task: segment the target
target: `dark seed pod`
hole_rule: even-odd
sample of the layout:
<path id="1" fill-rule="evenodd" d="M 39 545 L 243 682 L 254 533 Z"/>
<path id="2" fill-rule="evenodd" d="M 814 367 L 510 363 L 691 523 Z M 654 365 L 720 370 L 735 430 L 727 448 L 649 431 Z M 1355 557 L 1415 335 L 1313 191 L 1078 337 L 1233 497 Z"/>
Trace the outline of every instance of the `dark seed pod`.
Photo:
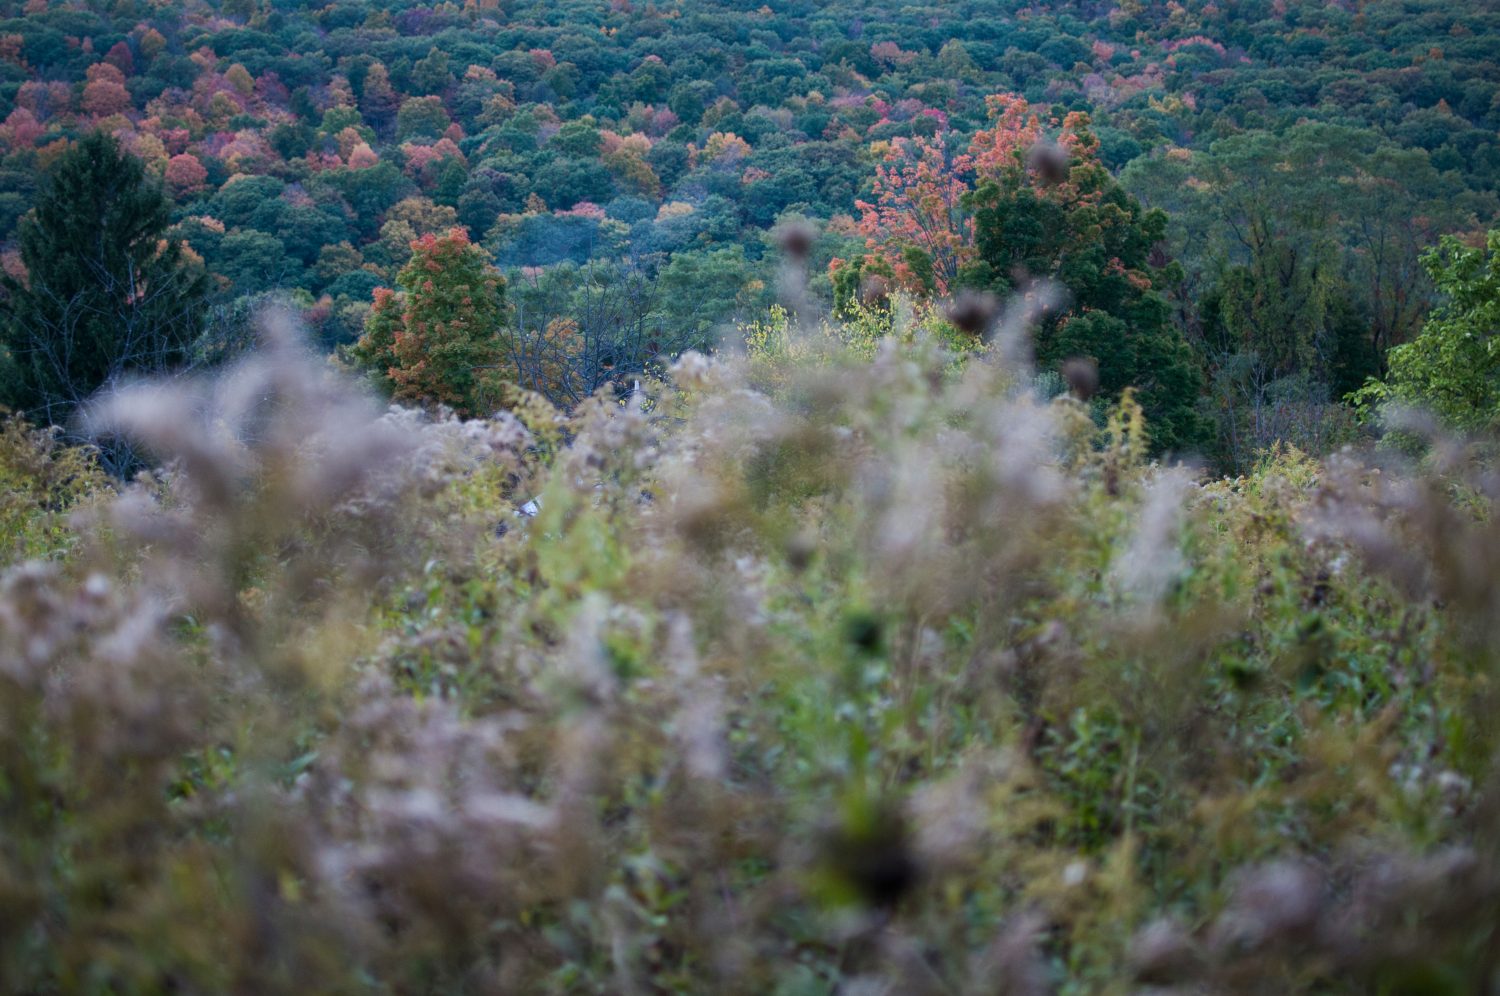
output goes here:
<path id="1" fill-rule="evenodd" d="M 825 835 L 821 848 L 824 867 L 860 898 L 868 907 L 891 910 L 915 885 L 920 877 L 919 863 L 911 848 L 907 824 L 899 811 L 889 807 L 881 807 L 869 817 L 868 824 L 840 826 Z"/>
<path id="2" fill-rule="evenodd" d="M 798 533 L 787 541 L 785 553 L 788 564 L 793 570 L 800 572 L 810 566 L 816 552 L 816 544 L 814 538 L 805 533 Z"/>
<path id="3" fill-rule="evenodd" d="M 1075 357 L 1064 362 L 1061 372 L 1073 395 L 1081 401 L 1087 402 L 1098 391 L 1099 379 L 1097 364 L 1091 357 Z"/>
<path id="4" fill-rule="evenodd" d="M 817 235 L 816 230 L 809 224 L 800 221 L 786 223 L 777 229 L 776 236 L 780 247 L 792 261 L 801 262 L 807 259 Z"/>
<path id="5" fill-rule="evenodd" d="M 947 320 L 961 331 L 970 335 L 983 335 L 987 330 L 999 311 L 999 299 L 992 293 L 967 290 L 959 293 L 947 304 L 946 313 Z"/>
<path id="6" fill-rule="evenodd" d="M 866 611 L 852 612 L 845 620 L 844 630 L 847 641 L 862 652 L 873 655 L 881 653 L 884 647 L 883 628 L 882 621 L 875 615 Z"/>
<path id="7" fill-rule="evenodd" d="M 1045 141 L 1034 144 L 1027 152 L 1027 167 L 1046 185 L 1057 185 L 1068 178 L 1069 158 L 1068 154 L 1058 143 Z"/>

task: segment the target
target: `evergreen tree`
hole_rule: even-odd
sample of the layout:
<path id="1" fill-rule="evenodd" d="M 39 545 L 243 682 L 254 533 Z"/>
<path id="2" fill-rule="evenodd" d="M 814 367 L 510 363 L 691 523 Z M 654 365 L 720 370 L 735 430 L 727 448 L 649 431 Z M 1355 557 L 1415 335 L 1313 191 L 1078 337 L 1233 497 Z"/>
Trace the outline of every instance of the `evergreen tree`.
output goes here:
<path id="1" fill-rule="evenodd" d="M 8 367 L 2 386 L 5 403 L 44 423 L 63 424 L 92 393 L 128 374 L 159 374 L 182 364 L 200 328 L 207 279 L 200 268 L 185 263 L 180 246 L 164 241 L 171 205 L 157 183 L 149 180 L 140 161 L 122 151 L 111 136 L 98 131 L 83 138 L 63 154 L 47 176 L 34 208 L 20 223 L 18 241 L 25 277 L 1 277 L 6 307 L 0 329 Z"/>
<path id="2" fill-rule="evenodd" d="M 1035 125 L 1018 120 L 1007 128 L 1006 117 L 1019 118 L 1007 108 L 999 117 L 988 143 L 973 150 L 980 177 L 965 202 L 973 215 L 975 254 L 959 280 L 1005 292 L 1015 290 L 1016 279 L 1051 278 L 1068 289 L 1069 308 L 1044 320 L 1036 335 L 1037 360 L 1044 367 L 1057 367 L 1075 356 L 1097 361 L 1101 388 L 1110 396 L 1135 386 L 1146 414 L 1153 446 L 1159 450 L 1197 447 L 1205 440 L 1205 429 L 1196 407 L 1203 382 L 1193 352 L 1171 321 L 1170 307 L 1159 289 L 1166 262 L 1155 251 L 1165 237 L 1166 217 L 1161 211 L 1147 211 L 1123 189 L 1098 159 L 1098 144 L 1084 115 L 1068 115 L 1057 145 L 1038 144 Z"/>

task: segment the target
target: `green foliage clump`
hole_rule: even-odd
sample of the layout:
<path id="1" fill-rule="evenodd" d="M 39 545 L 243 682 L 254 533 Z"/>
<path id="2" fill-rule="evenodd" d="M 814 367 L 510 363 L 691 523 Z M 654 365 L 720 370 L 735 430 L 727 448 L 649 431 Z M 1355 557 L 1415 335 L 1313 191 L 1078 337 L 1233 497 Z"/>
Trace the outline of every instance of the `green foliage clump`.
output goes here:
<path id="1" fill-rule="evenodd" d="M 93 500 L 103 498 L 110 493 L 92 452 L 82 447 L 62 445 L 56 429 L 37 429 L 18 416 L 0 412 L 0 503 L 0 535 L 9 543 L 3 554 L 7 563 L 64 556 L 75 544 L 77 537 L 69 524 L 69 516 Z"/>
<path id="2" fill-rule="evenodd" d="M 1444 300 L 1413 341 L 1394 348 L 1389 355 L 1389 373 L 1384 381 L 1371 383 L 1356 395 L 1365 404 L 1394 402 L 1427 410 L 1453 428 L 1467 432 L 1492 429 L 1500 417 L 1500 277 L 1500 231 L 1490 231 L 1485 247 L 1469 247 L 1450 237 L 1423 256 L 1423 262 Z"/>

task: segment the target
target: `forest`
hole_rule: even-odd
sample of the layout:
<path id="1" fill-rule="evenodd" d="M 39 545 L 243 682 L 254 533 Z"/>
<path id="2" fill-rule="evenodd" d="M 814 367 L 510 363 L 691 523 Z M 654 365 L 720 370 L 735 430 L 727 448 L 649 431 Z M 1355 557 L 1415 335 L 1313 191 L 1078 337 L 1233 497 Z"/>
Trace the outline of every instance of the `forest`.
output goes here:
<path id="1" fill-rule="evenodd" d="M 1500 993 L 1500 305 L 1500 4 L 1401 0 L 826 0 L 443 0 L 0 0 L 0 992 L 51 993 L 651 994 Z"/>

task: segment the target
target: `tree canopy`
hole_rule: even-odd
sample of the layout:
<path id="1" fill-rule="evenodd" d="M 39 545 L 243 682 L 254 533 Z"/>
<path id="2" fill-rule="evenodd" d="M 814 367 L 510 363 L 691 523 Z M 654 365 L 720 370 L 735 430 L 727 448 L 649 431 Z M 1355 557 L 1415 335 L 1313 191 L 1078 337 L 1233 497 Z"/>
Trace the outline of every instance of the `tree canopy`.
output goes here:
<path id="1" fill-rule="evenodd" d="M 1500 421 L 1500 231 L 1490 231 L 1484 246 L 1470 246 L 1450 237 L 1423 256 L 1423 264 L 1444 299 L 1413 340 L 1390 350 L 1388 377 L 1365 388 L 1359 395 L 1366 402 L 1396 402 L 1430 411 L 1455 428 L 1468 431 L 1493 429 Z"/>
<path id="2" fill-rule="evenodd" d="M 1118 183 L 1098 159 L 1099 144 L 1087 116 L 1075 112 L 1049 122 L 1021 96 L 1004 93 L 990 98 L 991 126 L 978 132 L 963 153 L 950 152 L 942 137 L 894 141 L 876 171 L 875 200 L 858 202 L 867 252 L 861 259 L 835 264 L 834 280 L 846 302 L 866 275 L 886 275 L 899 286 L 918 295 L 942 294 L 965 288 L 1024 294 L 1034 281 L 1054 281 L 1066 291 L 1067 305 L 1044 316 L 1036 338 L 1037 359 L 1054 371 L 1071 359 L 1094 361 L 1108 398 L 1131 386 L 1139 392 L 1158 449 L 1179 449 L 1203 442 L 1198 413 L 1199 374 L 1195 359 L 1157 286 L 1165 278 L 1155 252 L 1165 236 L 1166 216 L 1143 208 Z"/>
<path id="3" fill-rule="evenodd" d="M 363 334 L 352 353 L 398 399 L 429 405 L 446 405 L 465 417 L 491 414 L 504 406 L 511 377 L 505 339 L 508 316 L 504 280 L 481 247 L 474 245 L 461 228 L 442 234 L 428 234 L 411 243 L 412 256 L 397 276 L 397 289 L 377 288 Z"/>

